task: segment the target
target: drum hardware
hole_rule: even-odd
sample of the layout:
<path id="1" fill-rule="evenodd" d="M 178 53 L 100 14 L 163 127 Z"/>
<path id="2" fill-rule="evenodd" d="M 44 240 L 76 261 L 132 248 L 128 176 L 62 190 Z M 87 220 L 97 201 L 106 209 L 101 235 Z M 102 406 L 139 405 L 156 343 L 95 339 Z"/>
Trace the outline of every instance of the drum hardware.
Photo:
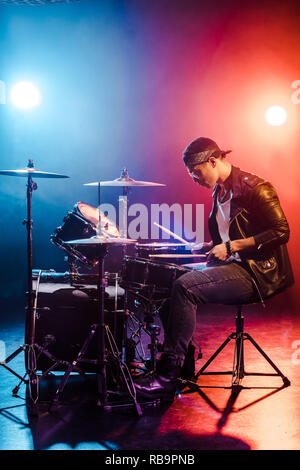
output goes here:
<path id="1" fill-rule="evenodd" d="M 67 271 L 63 273 L 57 272 L 53 269 L 47 270 L 41 270 L 33 269 L 32 272 L 33 280 L 37 280 L 38 278 L 43 282 L 57 282 L 68 283 L 72 286 L 93 285 L 97 285 L 98 274 L 81 273 L 77 272 L 71 272 Z M 112 285 L 117 289 L 119 284 L 120 278 L 119 273 L 114 273 L 104 272 L 104 281 L 105 287 Z"/>
<path id="2" fill-rule="evenodd" d="M 28 343 L 21 346 L 0 364 L 20 379 L 20 383 L 14 390 L 19 389 L 22 382 L 29 385 L 32 403 L 33 403 L 32 412 L 35 412 L 34 406 L 36 405 L 38 398 L 38 385 L 40 378 L 37 377 L 35 366 L 36 360 L 36 349 L 41 354 L 48 354 L 46 349 L 34 343 L 35 333 L 35 324 L 34 299 L 32 275 L 32 228 L 33 224 L 32 215 L 32 197 L 33 193 L 38 187 L 32 178 L 68 178 L 68 176 L 55 173 L 46 172 L 38 170 L 34 166 L 33 160 L 29 159 L 27 168 L 19 170 L 1 170 L 0 175 L 27 177 L 27 219 L 22 223 L 26 226 L 27 232 L 27 288 L 26 315 L 25 336 L 29 339 Z M 23 350 L 25 354 L 26 374 L 22 377 L 6 365 Z M 28 379 L 25 378 L 28 374 Z"/>
<path id="3" fill-rule="evenodd" d="M 128 290 L 128 293 L 132 293 L 135 299 L 135 304 L 140 303 L 143 307 L 144 317 L 142 322 L 133 311 L 129 310 L 129 317 L 132 324 L 136 328 L 131 330 L 131 336 L 130 340 L 135 349 L 136 353 L 147 368 L 151 370 L 156 370 L 157 359 L 157 355 L 161 347 L 161 343 L 159 341 L 161 330 L 160 326 L 156 324 L 155 319 L 160 309 L 161 305 L 166 299 L 153 299 L 155 291 L 154 286 L 151 286 L 148 291 L 147 297 L 142 296 L 139 292 Z M 141 338 L 141 332 L 143 332 L 149 336 L 150 340 L 148 347 L 150 351 L 150 359 L 146 357 Z M 142 353 L 139 353 L 138 346 L 142 349 Z M 134 362 L 134 358 L 130 358 L 132 364 Z"/>
<path id="4" fill-rule="evenodd" d="M 123 263 L 121 279 L 121 285 L 127 293 L 132 295 L 136 302 L 141 302 L 144 309 L 144 323 L 140 321 L 133 311 L 129 308 L 129 313 L 132 324 L 137 326 L 136 330 L 132 332 L 131 340 L 134 345 L 139 356 L 137 345 L 141 346 L 140 335 L 143 330 L 150 338 L 149 350 L 150 348 L 150 361 L 143 356 L 142 361 L 146 365 L 152 370 L 156 369 L 157 354 L 161 346 L 159 342 L 160 328 L 155 322 L 155 317 L 162 305 L 170 295 L 172 285 L 175 279 L 189 270 L 188 268 L 183 268 L 177 265 L 173 265 L 164 263 L 156 263 L 148 259 L 125 257 Z"/>
<path id="5" fill-rule="evenodd" d="M 68 254 L 65 258 L 65 261 L 68 263 L 69 271 L 72 274 L 78 274 L 78 270 L 76 264 L 76 259 L 75 257 Z"/>
<path id="6" fill-rule="evenodd" d="M 107 390 L 107 382 L 106 369 L 109 357 L 106 357 L 105 343 L 105 339 L 109 340 L 111 345 L 111 356 L 117 361 L 120 372 L 137 411 L 138 415 L 142 414 L 140 406 L 136 399 L 135 388 L 131 379 L 130 373 L 126 374 L 124 364 L 121 359 L 120 354 L 114 346 L 110 329 L 105 325 L 104 312 L 104 295 L 105 291 L 104 278 L 104 259 L 108 251 L 109 246 L 123 246 L 136 241 L 119 236 L 115 237 L 109 236 L 102 224 L 100 206 L 101 202 L 100 191 L 101 182 L 97 182 L 94 186 L 98 187 L 98 209 L 99 213 L 98 222 L 96 229 L 96 235 L 91 237 L 65 241 L 65 245 L 69 245 L 76 250 L 80 247 L 90 247 L 94 249 L 96 253 L 95 259 L 98 267 L 97 286 L 98 314 L 98 323 L 91 326 L 90 332 L 83 344 L 81 349 L 75 359 L 66 371 L 53 399 L 50 408 L 57 405 L 67 381 L 70 375 L 73 370 L 73 366 L 85 360 L 84 357 L 87 349 L 96 332 L 98 336 L 97 369 L 97 383 L 98 401 L 97 405 L 105 410 L 112 406 L 108 403 L 108 394 L 112 392 Z"/>
<path id="7" fill-rule="evenodd" d="M 176 253 L 177 249 L 187 248 L 181 243 L 162 243 L 156 242 L 145 244 L 136 244 L 138 254 L 142 253 L 148 258 L 132 258 L 128 256 L 124 257 L 122 269 L 121 284 L 134 298 L 134 305 L 142 304 L 145 312 L 145 322 L 142 322 L 132 310 L 129 311 L 129 317 L 132 324 L 130 342 L 139 358 L 147 368 L 156 368 L 156 356 L 161 347 L 158 339 L 160 332 L 153 319 L 170 296 L 173 283 L 177 278 L 183 274 L 192 270 L 200 270 L 206 268 L 206 262 L 184 264 L 182 265 L 166 263 L 163 258 L 177 258 L 182 256 L 183 260 L 195 256 L 184 253 L 180 254 Z M 141 341 L 141 332 L 148 334 L 150 338 L 150 345 L 148 346 L 151 351 L 151 359 L 147 360 Z M 200 358 L 202 353 L 199 345 L 193 341 L 199 351 L 198 358 Z M 161 251 L 167 251 L 170 253 L 156 253 Z M 131 354 L 131 360 L 133 363 L 133 351 Z M 200 258 L 206 258 L 206 255 L 201 255 Z M 141 353 L 139 353 L 138 346 L 142 349 Z"/>
<path id="8" fill-rule="evenodd" d="M 40 375 L 36 376 L 37 384 L 37 388 L 40 381 L 44 378 L 48 376 L 54 370 L 62 367 L 65 368 L 69 366 L 70 362 L 63 360 L 59 359 L 48 351 L 48 347 L 56 340 L 52 335 L 47 335 L 44 342 L 42 346 L 36 343 L 35 342 L 34 346 L 37 351 L 35 354 L 35 361 L 37 365 L 39 359 L 42 355 L 46 356 L 53 364 L 48 368 Z M 23 377 L 17 376 L 21 379 L 19 383 L 12 391 L 12 393 L 14 396 L 18 394 L 20 387 L 23 383 L 29 384 L 31 394 L 31 382 L 26 380 L 26 376 L 29 374 L 27 370 Z M 82 370 L 75 366 L 74 370 L 82 375 Z M 25 352 L 25 346 L 20 346 L 20 353 L 23 349 Z M 9 358 L 7 358 L 5 362 L 9 362 Z"/>
<path id="9" fill-rule="evenodd" d="M 91 268 L 95 267 L 95 261 L 90 260 L 79 251 L 75 249 L 72 247 L 68 247 L 68 245 L 58 237 L 54 234 L 55 235 L 51 235 L 50 240 L 57 246 L 66 252 L 68 255 L 67 259 L 68 261 L 70 271 L 76 270 L 76 266 L 75 261 L 76 260 L 80 261 L 83 264 Z M 71 261 L 68 260 L 71 258 Z"/>
<path id="10" fill-rule="evenodd" d="M 86 183 L 83 185 L 87 186 L 98 187 L 99 183 L 101 187 L 111 186 L 128 188 L 133 187 L 149 187 L 162 186 L 166 186 L 165 184 L 150 182 L 141 181 L 137 181 L 129 177 L 128 170 L 124 167 L 122 171 L 120 177 L 114 180 L 108 181 L 99 181 L 90 183 Z"/>
<path id="11" fill-rule="evenodd" d="M 98 188 L 103 187 L 109 186 L 115 187 L 119 187 L 123 188 L 123 194 L 119 196 L 119 208 L 122 215 L 122 220 L 120 233 L 121 237 L 127 238 L 127 224 L 128 202 L 128 196 L 129 192 L 132 187 L 147 187 L 166 186 L 165 184 L 150 182 L 141 181 L 137 181 L 129 177 L 128 170 L 124 167 L 122 171 L 120 177 L 114 180 L 110 181 L 106 181 L 87 183 L 83 185 L 87 186 L 91 186 L 93 187 L 98 186 Z"/>
<path id="12" fill-rule="evenodd" d="M 159 311 L 170 296 L 173 283 L 179 276 L 194 269 L 194 264 L 184 265 L 171 264 L 151 259 L 149 254 L 149 258 L 133 258 L 125 256 L 123 262 L 121 279 L 121 286 L 124 287 L 128 294 L 131 294 L 134 300 L 134 307 L 129 309 L 129 318 L 133 326 L 131 329 L 131 344 L 135 349 L 136 353 L 145 365 L 152 369 L 156 369 L 156 358 L 161 346 L 159 339 L 160 330 L 155 323 L 155 318 Z M 146 333 L 150 338 L 149 348 L 151 352 L 150 362 L 146 357 L 141 341 L 141 332 Z M 133 310 L 139 305 L 143 305 L 145 317 L 144 322 L 140 320 Z M 153 244 L 146 244 L 144 248 L 155 249 L 168 248 L 170 244 L 163 244 L 155 243 Z M 196 263 L 196 269 L 202 269 L 207 265 L 204 263 Z M 179 254 L 172 254 L 172 257 L 177 257 Z M 142 350 L 140 354 L 138 347 Z M 161 255 L 162 258 L 166 255 Z"/>
<path id="13" fill-rule="evenodd" d="M 129 311 L 128 315 L 132 325 L 128 327 L 132 333 L 127 343 L 127 362 L 130 368 L 134 370 L 152 370 L 156 365 L 157 352 L 160 351 L 162 345 L 159 341 L 160 330 L 160 326 L 152 324 L 152 330 L 145 322 L 140 320 L 133 312 Z M 142 334 L 143 332 L 150 337 L 150 344 L 148 344 L 148 348 L 150 351 L 150 360 L 146 355 L 142 340 Z"/>
<path id="14" fill-rule="evenodd" d="M 142 412 L 136 398 L 135 388 L 129 372 L 120 356 L 120 352 L 116 349 L 110 329 L 105 323 L 104 314 L 104 295 L 105 291 L 104 274 L 104 259 L 108 251 L 109 246 L 115 246 L 125 244 L 134 243 L 135 240 L 126 239 L 121 237 L 113 238 L 101 234 L 101 232 L 95 236 L 87 239 L 72 240 L 65 242 L 71 245 L 94 246 L 97 251 L 97 264 L 98 268 L 97 285 L 98 311 L 98 323 L 91 325 L 90 332 L 83 344 L 77 356 L 68 367 L 61 381 L 50 406 L 50 410 L 57 406 L 70 375 L 76 366 L 86 360 L 84 357 L 88 347 L 96 332 L 98 336 L 97 369 L 97 383 L 98 401 L 97 405 L 104 410 L 108 410 L 114 405 L 108 402 L 108 394 L 112 392 L 107 390 L 107 381 L 106 368 L 110 357 L 106 355 L 105 340 L 107 338 L 111 345 L 111 357 L 116 361 L 128 392 L 132 399 L 138 415 L 141 416 Z"/>

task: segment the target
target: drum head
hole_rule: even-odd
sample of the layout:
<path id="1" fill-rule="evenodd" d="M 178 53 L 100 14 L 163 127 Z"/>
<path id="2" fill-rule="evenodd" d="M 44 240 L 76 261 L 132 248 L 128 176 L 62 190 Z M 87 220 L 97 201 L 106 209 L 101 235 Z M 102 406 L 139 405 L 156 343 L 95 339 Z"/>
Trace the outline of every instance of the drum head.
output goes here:
<path id="1" fill-rule="evenodd" d="M 80 214 L 82 216 L 96 227 L 99 222 L 99 212 L 97 208 L 83 202 L 78 202 L 76 205 L 77 210 Z M 113 237 L 120 237 L 120 234 L 114 222 L 112 221 L 101 211 L 101 225 L 102 231 Z"/>

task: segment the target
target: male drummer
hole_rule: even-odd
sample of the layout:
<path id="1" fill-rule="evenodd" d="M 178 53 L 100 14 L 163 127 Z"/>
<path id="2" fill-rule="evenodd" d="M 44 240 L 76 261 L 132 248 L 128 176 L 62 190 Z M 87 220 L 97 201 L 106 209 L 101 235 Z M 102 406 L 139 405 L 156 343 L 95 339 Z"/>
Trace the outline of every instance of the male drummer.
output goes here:
<path id="1" fill-rule="evenodd" d="M 210 243 L 204 243 L 202 250 L 208 252 L 207 266 L 202 270 L 185 273 L 174 282 L 170 302 L 170 308 L 165 330 L 165 337 L 162 354 L 156 372 L 137 378 L 135 382 L 138 395 L 148 398 L 158 397 L 173 400 L 176 389 L 177 378 L 181 375 L 187 354 L 189 345 L 195 329 L 197 308 L 201 310 L 201 304 L 214 303 L 240 305 L 266 299 L 290 287 L 294 281 L 286 245 L 289 239 L 289 227 L 275 190 L 271 183 L 253 174 L 243 171 L 226 161 L 226 154 L 230 152 L 221 150 L 215 142 L 208 138 L 200 137 L 189 144 L 183 154 L 183 161 L 194 182 L 206 188 L 213 188 L 213 204 L 208 223 L 211 239 Z"/>

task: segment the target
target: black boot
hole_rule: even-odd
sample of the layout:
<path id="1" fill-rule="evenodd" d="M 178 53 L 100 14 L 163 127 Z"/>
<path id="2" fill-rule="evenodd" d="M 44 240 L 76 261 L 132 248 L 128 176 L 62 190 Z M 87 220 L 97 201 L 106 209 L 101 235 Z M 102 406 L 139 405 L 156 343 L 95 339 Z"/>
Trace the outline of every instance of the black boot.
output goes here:
<path id="1" fill-rule="evenodd" d="M 157 371 L 148 373 L 138 377 L 134 380 L 137 396 L 150 399 L 161 398 L 166 401 L 173 401 L 177 386 L 177 380 L 179 376 L 183 361 L 173 356 L 166 354 L 162 354 L 161 358 L 158 362 Z"/>

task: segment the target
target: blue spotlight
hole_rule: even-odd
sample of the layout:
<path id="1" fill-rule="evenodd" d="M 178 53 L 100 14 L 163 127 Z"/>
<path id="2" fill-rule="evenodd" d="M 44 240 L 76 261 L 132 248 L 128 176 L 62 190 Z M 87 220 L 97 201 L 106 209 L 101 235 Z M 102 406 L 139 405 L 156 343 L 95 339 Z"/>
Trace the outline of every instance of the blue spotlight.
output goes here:
<path id="1" fill-rule="evenodd" d="M 35 86 L 34 84 L 28 81 L 22 81 L 13 86 L 11 93 L 11 98 L 12 102 L 16 107 L 24 109 L 29 109 L 39 105 L 41 100 L 40 92 Z"/>

